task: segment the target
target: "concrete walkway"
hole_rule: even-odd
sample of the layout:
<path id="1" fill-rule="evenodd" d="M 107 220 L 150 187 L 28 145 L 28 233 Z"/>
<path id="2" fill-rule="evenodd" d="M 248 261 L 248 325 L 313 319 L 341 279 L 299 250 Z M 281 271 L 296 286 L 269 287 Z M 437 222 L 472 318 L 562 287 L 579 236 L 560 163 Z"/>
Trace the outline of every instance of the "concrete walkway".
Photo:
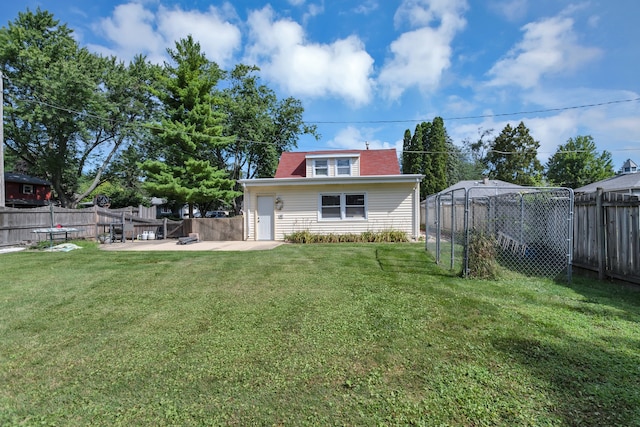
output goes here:
<path id="1" fill-rule="evenodd" d="M 179 245 L 177 239 L 168 239 L 166 240 L 145 240 L 134 241 L 101 244 L 99 249 L 110 251 L 239 251 L 268 250 L 284 244 L 284 242 L 278 241 L 204 241 L 183 245 Z"/>

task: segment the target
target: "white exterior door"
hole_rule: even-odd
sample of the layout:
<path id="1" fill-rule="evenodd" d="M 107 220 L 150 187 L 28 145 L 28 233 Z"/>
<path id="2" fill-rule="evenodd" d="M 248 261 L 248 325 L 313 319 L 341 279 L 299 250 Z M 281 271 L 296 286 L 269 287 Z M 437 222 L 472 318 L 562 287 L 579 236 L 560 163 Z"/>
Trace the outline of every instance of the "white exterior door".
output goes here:
<path id="1" fill-rule="evenodd" d="M 274 223 L 273 219 L 274 215 L 274 198 L 271 196 L 258 196 L 257 199 L 257 240 L 274 240 Z"/>

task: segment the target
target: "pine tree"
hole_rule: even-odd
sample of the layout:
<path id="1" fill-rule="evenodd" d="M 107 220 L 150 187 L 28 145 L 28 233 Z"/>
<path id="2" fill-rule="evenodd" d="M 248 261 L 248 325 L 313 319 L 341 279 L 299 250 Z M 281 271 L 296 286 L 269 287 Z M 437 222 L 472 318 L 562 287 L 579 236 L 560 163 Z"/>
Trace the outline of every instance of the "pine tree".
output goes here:
<path id="1" fill-rule="evenodd" d="M 490 148 L 484 160 L 490 177 L 515 184 L 532 186 L 541 184 L 542 179 L 543 167 L 537 157 L 537 150 L 541 144 L 529 134 L 529 129 L 521 122 L 515 129 L 507 124 L 501 133 L 490 144 Z"/>
<path id="2" fill-rule="evenodd" d="M 171 202 L 188 203 L 190 216 L 193 216 L 194 206 L 214 202 L 228 206 L 239 192 L 232 190 L 235 182 L 229 178 L 220 151 L 234 139 L 221 137 L 224 117 L 218 108 L 221 101 L 214 90 L 223 73 L 216 64 L 207 60 L 199 45 L 190 36 L 176 43 L 176 50 L 167 51 L 176 66 L 167 65 L 166 73 L 160 80 L 160 88 L 156 94 L 164 106 L 164 117 L 156 136 L 160 157 L 155 160 L 149 160 L 143 163 L 142 167 L 146 173 L 145 188 L 154 196 L 165 197 Z"/>
<path id="3" fill-rule="evenodd" d="M 429 142 L 429 147 L 426 159 L 426 163 L 430 173 L 430 182 L 427 187 L 429 190 L 428 194 L 433 194 L 441 191 L 447 187 L 447 169 L 448 153 L 446 144 L 447 136 L 442 117 L 436 117 L 430 125 L 428 138 Z"/>

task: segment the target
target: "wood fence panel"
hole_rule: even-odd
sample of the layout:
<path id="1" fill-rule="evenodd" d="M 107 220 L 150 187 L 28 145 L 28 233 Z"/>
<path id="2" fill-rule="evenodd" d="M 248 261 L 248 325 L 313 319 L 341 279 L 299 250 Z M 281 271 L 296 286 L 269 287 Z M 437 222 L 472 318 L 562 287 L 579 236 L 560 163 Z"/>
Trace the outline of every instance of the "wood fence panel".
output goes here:
<path id="1" fill-rule="evenodd" d="M 58 223 L 62 227 L 74 228 L 79 231 L 68 234 L 70 239 L 95 239 L 100 234 L 110 232 L 110 224 L 118 224 L 123 229 L 132 230 L 126 237 L 131 238 L 141 235 L 146 231 L 170 237 L 181 237 L 185 235 L 181 231 L 181 221 L 177 222 L 147 218 L 139 218 L 140 208 L 107 209 L 95 207 L 80 209 L 69 209 L 58 207 L 51 206 L 28 209 L 10 208 L 0 208 L 0 245 L 30 244 L 48 238 L 48 234 L 37 234 L 32 231 L 39 228 L 57 227 Z M 152 211 L 143 209 L 143 215 L 149 215 Z M 166 229 L 173 230 L 174 236 L 169 236 Z"/>
<path id="2" fill-rule="evenodd" d="M 613 193 L 592 193 L 576 197 L 574 211 L 574 241 L 573 262 L 576 266 L 598 271 L 600 278 L 609 277 L 621 279 L 640 284 L 640 198 L 636 195 Z M 601 233 L 603 236 L 602 243 L 599 242 Z"/>

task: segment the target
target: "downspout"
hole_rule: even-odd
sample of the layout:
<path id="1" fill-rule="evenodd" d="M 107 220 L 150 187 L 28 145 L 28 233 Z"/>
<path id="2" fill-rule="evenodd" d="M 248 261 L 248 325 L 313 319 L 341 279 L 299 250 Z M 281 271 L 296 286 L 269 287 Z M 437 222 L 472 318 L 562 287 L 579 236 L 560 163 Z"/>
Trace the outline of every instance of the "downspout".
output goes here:
<path id="1" fill-rule="evenodd" d="M 413 219 L 413 237 L 414 241 L 418 241 L 420 236 L 420 180 L 416 178 L 416 184 L 414 187 L 414 197 L 413 195 L 414 200 Z"/>
<path id="2" fill-rule="evenodd" d="M 243 204 L 242 208 L 244 219 L 243 218 L 244 225 L 243 240 L 248 240 L 250 231 L 249 227 L 250 221 L 249 222 L 250 212 L 250 198 L 248 192 L 247 186 L 245 182 L 242 183 L 243 191 Z"/>

